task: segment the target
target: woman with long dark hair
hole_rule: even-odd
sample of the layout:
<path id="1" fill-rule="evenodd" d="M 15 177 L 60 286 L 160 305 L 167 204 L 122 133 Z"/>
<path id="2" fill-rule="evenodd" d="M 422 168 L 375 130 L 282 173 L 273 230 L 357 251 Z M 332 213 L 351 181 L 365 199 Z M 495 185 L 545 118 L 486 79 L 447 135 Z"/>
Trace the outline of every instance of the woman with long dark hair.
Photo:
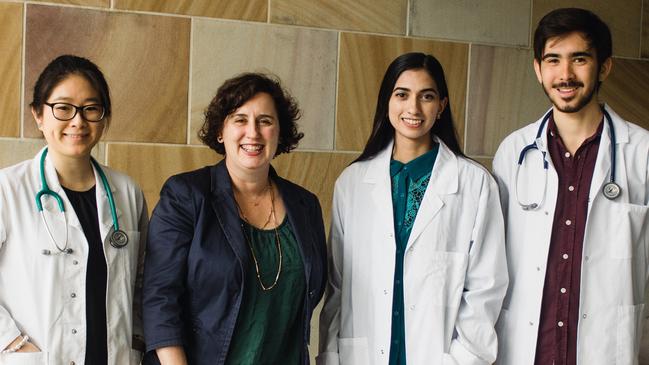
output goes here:
<path id="1" fill-rule="evenodd" d="M 420 53 L 407 53 L 396 58 L 387 69 L 379 93 L 372 132 L 362 154 L 339 177 L 335 186 L 330 241 L 329 281 L 320 326 L 321 336 L 319 364 L 490 364 L 495 360 L 497 345 L 494 327 L 507 286 L 503 222 L 496 183 L 483 167 L 464 156 L 458 143 L 451 113 L 448 89 L 441 64 L 433 56 Z"/>

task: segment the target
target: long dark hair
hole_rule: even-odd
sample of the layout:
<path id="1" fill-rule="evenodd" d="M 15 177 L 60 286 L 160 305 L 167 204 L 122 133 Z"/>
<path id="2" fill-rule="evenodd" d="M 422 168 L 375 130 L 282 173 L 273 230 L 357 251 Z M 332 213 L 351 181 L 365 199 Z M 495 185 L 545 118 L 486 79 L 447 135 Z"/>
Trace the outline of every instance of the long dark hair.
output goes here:
<path id="1" fill-rule="evenodd" d="M 369 160 L 373 158 L 388 145 L 394 137 L 395 130 L 388 117 L 390 99 L 397 80 L 404 71 L 415 69 L 422 69 L 428 72 L 437 85 L 440 99 L 449 97 L 448 89 L 442 66 L 434 56 L 421 53 L 406 53 L 396 58 L 388 67 L 382 81 L 378 96 L 372 131 L 362 153 L 354 162 Z M 450 99 L 438 120 L 434 124 L 430 132 L 431 140 L 434 135 L 441 139 L 456 155 L 464 156 L 458 141 L 451 112 Z"/>

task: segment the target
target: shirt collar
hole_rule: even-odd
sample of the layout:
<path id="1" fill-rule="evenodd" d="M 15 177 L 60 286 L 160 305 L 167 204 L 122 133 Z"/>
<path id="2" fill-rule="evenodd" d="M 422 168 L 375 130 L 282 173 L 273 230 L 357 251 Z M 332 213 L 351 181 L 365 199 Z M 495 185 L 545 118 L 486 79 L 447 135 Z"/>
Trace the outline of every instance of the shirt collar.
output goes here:
<path id="1" fill-rule="evenodd" d="M 392 178 L 403 170 L 405 170 L 410 178 L 414 181 L 419 179 L 429 173 L 430 173 L 436 159 L 439 148 L 439 143 L 434 143 L 431 150 L 405 164 L 397 160 L 391 159 L 390 164 L 390 174 Z"/>

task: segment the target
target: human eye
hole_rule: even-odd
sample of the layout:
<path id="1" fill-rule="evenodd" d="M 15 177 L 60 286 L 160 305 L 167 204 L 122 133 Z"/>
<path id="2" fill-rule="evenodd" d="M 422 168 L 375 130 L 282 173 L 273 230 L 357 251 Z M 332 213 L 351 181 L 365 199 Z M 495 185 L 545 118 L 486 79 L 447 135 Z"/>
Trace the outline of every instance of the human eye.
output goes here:
<path id="1" fill-rule="evenodd" d="M 559 63 L 559 61 L 558 57 L 548 57 L 544 59 L 544 62 L 548 64 L 554 65 Z"/>
<path id="2" fill-rule="evenodd" d="M 433 101 L 436 99 L 436 95 L 433 93 L 423 93 L 420 98 L 424 101 Z"/>
<path id="3" fill-rule="evenodd" d="M 63 103 L 55 103 L 53 106 L 54 109 L 58 111 L 64 112 L 68 112 L 72 111 L 74 107 L 72 105 Z"/>
<path id="4" fill-rule="evenodd" d="M 272 125 L 273 123 L 273 119 L 269 118 L 262 118 L 258 120 L 261 125 Z"/>
<path id="5" fill-rule="evenodd" d="M 588 61 L 586 57 L 575 57 L 573 60 L 574 63 L 577 64 L 584 64 Z"/>
<path id="6" fill-rule="evenodd" d="M 97 112 L 102 110 L 102 106 L 97 104 L 93 104 L 91 105 L 87 105 L 83 107 L 83 110 L 87 112 L 93 112 L 91 113 Z"/>
<path id="7" fill-rule="evenodd" d="M 403 99 L 407 98 L 407 93 L 403 91 L 398 91 L 394 93 L 394 95 L 396 98 Z"/>

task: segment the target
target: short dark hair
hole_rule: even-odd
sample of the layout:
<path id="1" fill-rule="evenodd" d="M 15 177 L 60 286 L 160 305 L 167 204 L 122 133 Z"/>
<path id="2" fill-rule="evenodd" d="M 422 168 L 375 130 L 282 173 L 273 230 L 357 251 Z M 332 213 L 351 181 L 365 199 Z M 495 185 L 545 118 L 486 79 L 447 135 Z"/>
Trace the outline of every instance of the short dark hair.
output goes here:
<path id="1" fill-rule="evenodd" d="M 282 86 L 280 81 L 276 76 L 259 73 L 244 73 L 225 81 L 218 89 L 216 95 L 211 101 L 205 112 L 205 120 L 198 134 L 203 143 L 221 155 L 225 155 L 225 148 L 223 143 L 219 143 L 217 139 L 223 129 L 225 118 L 259 93 L 268 93 L 273 100 L 278 116 L 280 129 L 278 147 L 275 155 L 287 153 L 296 148 L 299 141 L 305 134 L 298 132 L 297 121 L 301 116 L 301 112 L 295 99 Z"/>
<path id="2" fill-rule="evenodd" d="M 35 84 L 33 92 L 33 99 L 30 105 L 37 115 L 41 117 L 43 110 L 43 106 L 47 101 L 55 87 L 69 76 L 73 74 L 84 77 L 92 86 L 99 95 L 100 102 L 104 107 L 105 111 L 104 115 L 107 121 L 111 115 L 111 104 L 109 88 L 106 79 L 98 66 L 91 61 L 82 57 L 71 55 L 61 55 L 50 62 L 40 74 Z"/>
<path id="3" fill-rule="evenodd" d="M 385 148 L 394 137 L 395 131 L 389 119 L 389 103 L 396 81 L 404 71 L 421 69 L 425 70 L 436 83 L 440 99 L 449 98 L 449 93 L 442 66 L 434 56 L 421 53 L 406 53 L 396 58 L 387 68 L 381 84 L 378 96 L 372 131 L 364 149 L 362 153 L 354 162 L 368 160 L 374 158 L 379 152 Z M 436 120 L 430 132 L 430 139 L 434 135 L 440 138 L 456 155 L 464 156 L 457 138 L 457 133 L 453 121 L 450 98 L 441 114 L 440 119 Z"/>
<path id="4" fill-rule="evenodd" d="M 609 27 L 595 14 L 588 10 L 577 8 L 560 8 L 552 11 L 545 15 L 539 22 L 534 34 L 534 57 L 539 62 L 541 61 L 547 40 L 554 37 L 560 37 L 575 32 L 581 33 L 592 48 L 596 49 L 596 55 L 599 68 L 612 54 L 612 39 Z"/>

